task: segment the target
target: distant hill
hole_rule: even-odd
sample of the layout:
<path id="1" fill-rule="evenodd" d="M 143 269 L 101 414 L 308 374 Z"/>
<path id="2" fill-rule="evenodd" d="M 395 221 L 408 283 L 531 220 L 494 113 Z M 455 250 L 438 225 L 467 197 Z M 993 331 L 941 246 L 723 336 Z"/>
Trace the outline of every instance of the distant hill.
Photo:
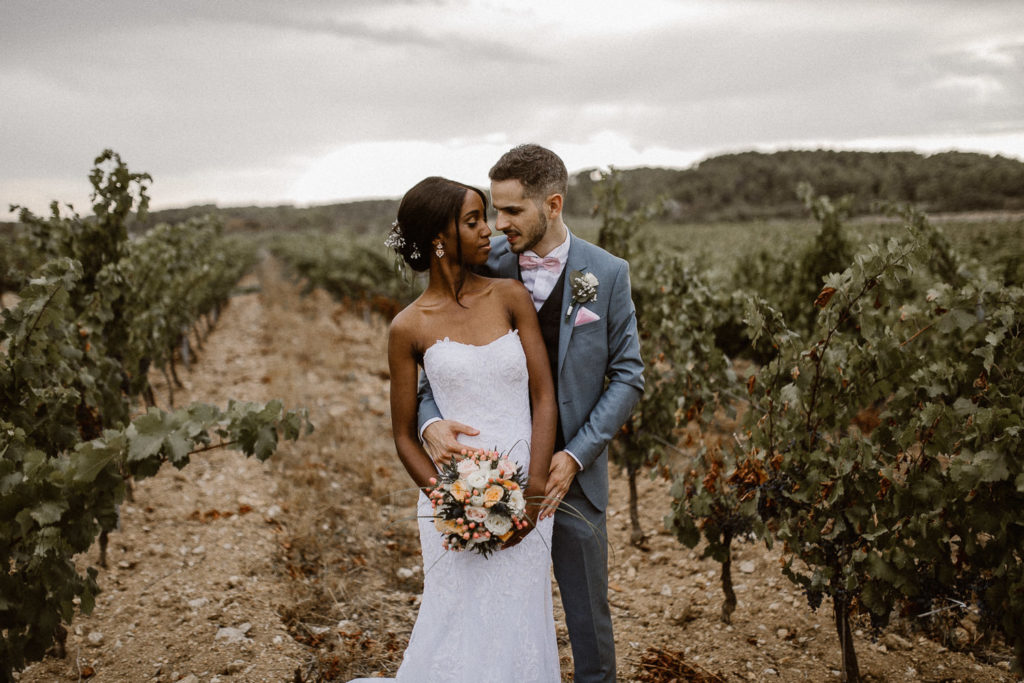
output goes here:
<path id="1" fill-rule="evenodd" d="M 855 213 L 871 213 L 878 201 L 911 202 L 928 212 L 953 212 L 987 210 L 1024 210 L 1024 163 L 1004 157 L 972 153 L 950 152 L 925 156 L 914 152 L 817 151 L 749 152 L 712 157 L 686 170 L 644 168 L 622 171 L 623 193 L 634 207 L 663 195 L 668 201 L 668 218 L 680 221 L 705 220 L 739 220 L 752 218 L 801 216 L 805 213 L 794 192 L 798 182 L 806 180 L 814 186 L 816 193 L 836 197 L 853 194 Z M 589 214 L 592 192 L 591 170 L 575 174 L 566 204 L 567 214 Z"/>
<path id="2" fill-rule="evenodd" d="M 1004 157 L 951 151 L 927 156 L 912 152 L 815 151 L 747 152 L 713 157 L 687 169 L 641 168 L 621 171 L 624 193 L 632 208 L 661 196 L 667 199 L 666 219 L 679 222 L 801 217 L 807 215 L 794 190 L 800 181 L 809 181 L 818 193 L 836 198 L 848 194 L 855 196 L 854 213 L 875 213 L 877 201 L 912 202 L 928 212 L 1024 211 L 1024 163 Z M 161 222 L 175 223 L 206 214 L 219 215 L 228 231 L 269 230 L 282 231 L 351 229 L 358 233 L 380 231 L 394 219 L 399 199 L 348 202 L 302 208 L 286 205 L 270 207 L 220 207 L 209 205 L 151 212 L 146 221 L 132 228 L 139 231 Z M 593 201 L 591 169 L 573 174 L 564 212 L 570 216 L 590 216 Z M 0 239 L 13 228 L 13 224 L 0 224 Z"/>
<path id="3" fill-rule="evenodd" d="M 381 226 L 391 222 L 397 212 L 399 199 L 387 200 L 367 200 L 299 208 L 289 205 L 266 207 L 251 206 L 243 207 L 218 207 L 214 205 L 202 205 L 179 209 L 151 211 L 145 221 L 134 226 L 132 230 L 143 230 L 156 224 L 182 222 L 192 217 L 214 214 L 223 221 L 226 231 L 274 230 L 281 231 L 317 230 L 327 232 L 345 228 L 361 233 L 380 230 Z"/>

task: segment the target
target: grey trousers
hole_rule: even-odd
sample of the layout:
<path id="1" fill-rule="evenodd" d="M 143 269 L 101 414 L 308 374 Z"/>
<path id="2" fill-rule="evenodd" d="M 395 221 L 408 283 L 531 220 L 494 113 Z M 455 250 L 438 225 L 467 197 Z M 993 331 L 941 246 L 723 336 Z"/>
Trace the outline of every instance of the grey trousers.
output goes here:
<path id="1" fill-rule="evenodd" d="M 608 596 L 608 546 L 605 513 L 596 509 L 583 494 L 578 482 L 574 480 L 562 503 L 569 507 L 560 508 L 555 515 L 552 542 L 553 566 L 565 613 L 574 662 L 574 681 L 578 683 L 614 683 L 616 676 L 614 641 Z M 579 519 L 581 514 L 587 521 Z"/>

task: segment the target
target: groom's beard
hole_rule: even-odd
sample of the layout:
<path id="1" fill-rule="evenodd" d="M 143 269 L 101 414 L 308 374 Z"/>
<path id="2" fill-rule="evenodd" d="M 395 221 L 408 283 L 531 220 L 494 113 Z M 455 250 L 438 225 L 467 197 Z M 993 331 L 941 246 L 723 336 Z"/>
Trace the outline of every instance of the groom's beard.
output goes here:
<path id="1" fill-rule="evenodd" d="M 512 253 L 520 254 L 533 249 L 543 238 L 546 234 L 548 226 L 548 221 L 545 214 L 540 213 L 532 231 L 528 241 L 524 239 L 517 244 L 511 247 Z"/>

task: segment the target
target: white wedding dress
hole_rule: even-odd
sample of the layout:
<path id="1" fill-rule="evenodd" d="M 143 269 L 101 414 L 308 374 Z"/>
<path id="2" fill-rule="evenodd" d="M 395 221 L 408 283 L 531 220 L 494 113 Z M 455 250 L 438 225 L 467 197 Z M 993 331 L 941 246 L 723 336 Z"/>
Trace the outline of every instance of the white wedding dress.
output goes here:
<path id="1" fill-rule="evenodd" d="M 475 552 L 446 551 L 442 547 L 440 533 L 434 528 L 429 500 L 421 493 L 418 504 L 419 526 L 424 574 L 424 591 L 416 622 L 395 681 L 420 682 L 556 683 L 561 680 L 552 606 L 550 545 L 553 519 L 547 517 L 516 546 L 484 557 Z M 459 436 L 467 446 L 506 453 L 528 471 L 530 455 L 531 417 L 526 359 L 517 331 L 511 331 L 487 345 L 477 346 L 444 339 L 433 344 L 424 354 L 424 366 L 440 415 L 478 428 L 478 437 Z"/>

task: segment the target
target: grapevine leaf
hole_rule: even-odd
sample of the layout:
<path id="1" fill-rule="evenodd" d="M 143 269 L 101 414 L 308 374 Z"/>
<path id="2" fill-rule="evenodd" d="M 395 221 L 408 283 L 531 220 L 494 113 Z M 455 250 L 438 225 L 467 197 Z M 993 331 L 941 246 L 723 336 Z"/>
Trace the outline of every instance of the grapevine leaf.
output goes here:
<path id="1" fill-rule="evenodd" d="M 15 471 L 0 478 L 0 495 L 8 495 L 23 481 L 24 477 L 21 472 Z"/>
<path id="2" fill-rule="evenodd" d="M 867 559 L 868 571 L 869 575 L 876 579 L 890 583 L 894 581 L 896 574 L 892 567 L 877 553 L 871 553 Z"/>
<path id="3" fill-rule="evenodd" d="M 277 431 L 270 425 L 263 425 L 258 429 L 256 441 L 252 447 L 251 451 L 247 451 L 262 461 L 267 459 L 276 450 L 277 442 Z"/>
<path id="4" fill-rule="evenodd" d="M 795 383 L 789 383 L 782 387 L 780 392 L 780 396 L 784 402 L 788 402 L 789 404 L 794 406 L 798 404 L 800 397 L 800 391 Z"/>
<path id="5" fill-rule="evenodd" d="M 29 514 L 40 526 L 44 526 L 54 524 L 59 521 L 64 512 L 68 510 L 68 503 L 64 501 L 45 501 L 32 508 Z"/>
<path id="6" fill-rule="evenodd" d="M 978 465 L 981 473 L 981 481 L 988 483 L 999 481 L 1009 478 L 1010 474 L 1007 465 L 1005 454 L 988 450 L 983 450 L 974 455 L 974 463 Z"/>
<path id="7" fill-rule="evenodd" d="M 969 398 L 962 397 L 955 400 L 953 406 L 954 414 L 958 417 L 966 417 L 966 416 L 977 412 L 977 405 L 968 399 Z"/>
<path id="8" fill-rule="evenodd" d="M 170 423 L 170 416 L 161 411 L 152 407 L 146 414 L 135 419 L 129 429 L 129 448 L 128 457 L 129 461 L 145 460 L 158 454 L 163 446 L 166 438 L 174 427 Z"/>
<path id="9" fill-rule="evenodd" d="M 162 444 L 165 446 L 169 461 L 176 467 L 181 468 L 188 463 L 190 453 L 195 442 L 193 437 L 191 438 L 180 430 L 177 430 L 167 435 Z"/>
<path id="10" fill-rule="evenodd" d="M 983 366 L 986 372 L 990 372 L 995 362 L 996 349 L 992 346 L 987 346 L 982 348 L 976 349 L 972 352 L 973 355 L 981 357 L 983 361 Z"/>
<path id="11" fill-rule="evenodd" d="M 126 441 L 123 434 L 111 433 L 102 438 L 80 444 L 72 456 L 72 469 L 74 481 L 81 483 L 89 483 L 95 480 L 99 473 L 121 453 L 123 453 Z"/>
<path id="12" fill-rule="evenodd" d="M 975 424 L 982 433 L 986 433 L 991 428 L 996 417 L 995 412 L 990 409 L 984 409 L 977 412 L 975 416 Z"/>
<path id="13" fill-rule="evenodd" d="M 930 500 L 933 495 L 941 488 L 939 482 L 935 477 L 928 475 L 923 475 L 915 480 L 910 488 L 911 492 L 918 500 L 925 501 Z"/>
<path id="14" fill-rule="evenodd" d="M 962 332 L 969 329 L 978 322 L 976 313 L 962 309 L 954 309 L 940 319 L 937 326 L 940 331 L 947 334 L 957 331 Z"/>
<path id="15" fill-rule="evenodd" d="M 84 589 L 80 596 L 80 603 L 79 607 L 84 614 L 90 614 L 93 610 L 95 606 L 96 591 L 96 580 L 98 573 L 94 567 L 89 567 L 87 571 L 88 580 L 85 583 Z"/>

